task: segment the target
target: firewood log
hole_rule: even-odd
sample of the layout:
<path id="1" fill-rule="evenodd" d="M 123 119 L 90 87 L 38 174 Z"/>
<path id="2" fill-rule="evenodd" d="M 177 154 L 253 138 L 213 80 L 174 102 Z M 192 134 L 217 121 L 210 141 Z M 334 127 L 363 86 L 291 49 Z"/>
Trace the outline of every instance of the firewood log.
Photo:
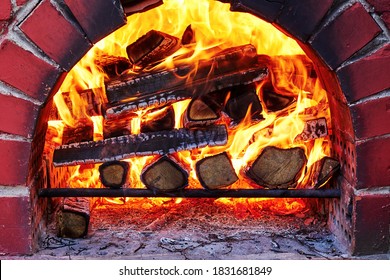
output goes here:
<path id="1" fill-rule="evenodd" d="M 121 161 L 113 161 L 109 162 L 106 162 L 99 166 L 99 169 L 100 179 L 102 183 L 105 187 L 114 188 L 118 188 L 123 187 L 123 186 L 126 182 L 127 177 L 129 169 L 129 163 Z"/>
<path id="2" fill-rule="evenodd" d="M 135 114 L 128 114 L 121 116 L 121 118 L 110 119 L 104 118 L 103 123 L 103 135 L 104 139 L 126 135 L 130 135 L 131 133 L 131 119 L 138 116 Z"/>
<path id="3" fill-rule="evenodd" d="M 167 130 L 171 130 L 174 128 L 175 124 L 175 114 L 174 110 L 172 106 L 168 106 L 164 108 L 163 109 L 148 113 L 141 121 L 141 126 L 140 130 L 142 133 L 147 132 L 153 132 Z"/>
<path id="4" fill-rule="evenodd" d="M 225 106 L 224 110 L 231 119 L 236 122 L 239 122 L 244 119 L 248 111 L 249 107 L 251 108 L 250 113 L 249 111 L 252 120 L 259 120 L 263 119 L 262 114 L 262 106 L 260 102 L 259 98 L 256 92 L 256 84 L 251 84 L 249 85 L 245 85 L 233 87 L 230 92 L 230 96 Z"/>
<path id="5" fill-rule="evenodd" d="M 261 92 L 261 94 L 262 100 L 266 110 L 269 112 L 275 112 L 280 111 L 288 107 L 295 102 L 295 98 L 293 96 L 283 95 L 276 93 L 271 84 L 266 84 L 262 87 Z"/>
<path id="6" fill-rule="evenodd" d="M 187 45 L 192 44 L 196 42 L 195 35 L 195 34 L 190 24 L 185 30 L 182 36 L 182 37 L 181 41 L 182 45 Z"/>
<path id="7" fill-rule="evenodd" d="M 319 119 L 308 120 L 306 121 L 305 126 L 302 133 L 300 134 L 296 137 L 296 141 L 302 140 L 303 141 L 313 140 L 315 139 L 324 137 L 328 135 L 327 121 L 326 118 L 317 118 Z"/>
<path id="8" fill-rule="evenodd" d="M 283 189 L 292 188 L 297 185 L 297 181 L 301 175 L 307 162 L 304 150 L 301 148 L 296 148 L 282 149 L 271 146 L 265 148 L 246 172 L 246 175 L 256 183 L 261 186 L 272 189 Z"/>
<path id="9" fill-rule="evenodd" d="M 320 160 L 315 162 L 311 167 L 310 169 L 311 183 L 315 188 L 319 188 L 326 184 L 339 170 L 340 169 L 340 165 L 339 161 L 333 158 L 329 157 L 325 157 Z"/>
<path id="10" fill-rule="evenodd" d="M 88 231 L 89 222 L 90 216 L 90 199 L 82 197 L 67 197 L 62 200 L 59 210 L 56 214 L 57 234 L 59 237 L 70 238 L 81 238 L 87 235 Z"/>
<path id="11" fill-rule="evenodd" d="M 229 157 L 226 152 L 216 155 L 207 157 L 202 159 L 196 163 L 196 173 L 200 183 L 204 188 L 212 190 L 226 187 L 231 185 L 238 180 L 238 176 L 236 174 Z"/>
<path id="12" fill-rule="evenodd" d="M 221 108 L 212 98 L 207 97 L 206 95 L 200 97 L 192 99 L 188 106 L 183 115 L 183 122 L 184 126 L 188 128 L 195 127 L 200 127 L 209 125 L 214 123 L 220 118 L 220 114 Z"/>
<path id="13" fill-rule="evenodd" d="M 81 119 L 76 125 L 75 127 L 65 126 L 63 131 L 62 140 L 62 144 L 65 145 L 73 143 L 91 141 L 93 140 L 93 131 L 94 133 L 93 124 L 89 119 Z"/>
<path id="14" fill-rule="evenodd" d="M 104 140 L 79 143 L 75 143 L 68 145 L 63 145 L 55 149 L 53 156 L 53 162 L 54 166 L 65 166 L 105 162 L 124 159 L 138 156 L 155 155 L 162 155 L 185 150 L 191 150 L 208 146 L 222 146 L 226 144 L 228 138 L 226 125 L 216 125 L 201 129 L 177 129 L 166 131 L 143 133 L 136 135 L 128 135 L 110 138 Z"/>
<path id="15" fill-rule="evenodd" d="M 101 55 L 103 56 L 99 56 L 95 63 L 97 65 L 104 71 L 109 79 L 119 76 L 122 72 L 131 68 L 131 64 L 128 58 L 115 56 L 107 55 Z"/>
<path id="16" fill-rule="evenodd" d="M 123 7 L 124 11 L 127 16 L 137 13 L 144 12 L 159 6 L 163 4 L 163 0 L 121 0 L 121 3 Z"/>
<path id="17" fill-rule="evenodd" d="M 131 63 L 137 66 L 141 67 L 145 67 L 151 64 L 159 61 L 171 55 L 180 48 L 180 39 L 170 35 L 159 31 L 151 30 L 148 32 L 126 48 L 127 54 Z"/>
<path id="18" fill-rule="evenodd" d="M 141 174 L 141 180 L 146 187 L 154 191 L 161 192 L 166 192 L 178 190 L 183 188 L 188 185 L 188 174 L 185 169 L 182 168 L 177 161 L 167 156 L 164 156 L 144 167 L 144 168 Z"/>

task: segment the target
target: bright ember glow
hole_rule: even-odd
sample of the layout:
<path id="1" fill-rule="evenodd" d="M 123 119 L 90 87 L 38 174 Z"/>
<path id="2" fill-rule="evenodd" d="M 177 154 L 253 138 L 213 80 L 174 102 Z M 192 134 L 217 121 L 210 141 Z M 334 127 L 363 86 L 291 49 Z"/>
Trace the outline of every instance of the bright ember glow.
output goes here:
<path id="1" fill-rule="evenodd" d="M 270 24 L 252 15 L 230 11 L 230 5 L 210 0 L 165 0 L 163 5 L 146 12 L 129 16 L 127 25 L 119 29 L 96 44 L 70 71 L 54 99 L 61 121 L 49 120 L 49 131 L 46 140 L 61 145 L 61 136 L 64 125 L 76 127 L 81 120 L 92 120 L 94 127 L 94 140 L 102 139 L 102 116 L 88 116 L 88 104 L 83 103 L 80 94 L 83 90 L 94 89 L 94 94 L 101 100 L 107 100 L 103 91 L 106 74 L 101 71 L 96 62 L 104 55 L 127 57 L 126 47 L 151 30 L 157 30 L 180 38 L 188 25 L 195 31 L 196 44 L 182 48 L 159 64 L 148 70 L 171 68 L 174 62 L 173 58 L 183 54 L 182 62 L 189 63 L 212 55 L 219 51 L 231 47 L 249 44 L 255 45 L 258 55 L 266 55 L 272 58 L 268 64 L 269 76 L 267 80 L 257 84 L 257 94 L 261 97 L 261 92 L 266 83 L 271 83 L 275 91 L 281 95 L 294 97 L 296 101 L 285 109 L 275 112 L 268 112 L 263 108 L 262 114 L 265 120 L 253 122 L 248 114 L 238 125 L 231 126 L 229 117 L 224 116 L 220 122 L 225 123 L 229 128 L 228 145 L 221 147 L 208 147 L 196 150 L 179 152 L 177 156 L 186 166 L 190 167 L 190 188 L 200 188 L 194 169 L 195 163 L 206 156 L 226 151 L 230 156 L 239 180 L 228 188 L 251 188 L 256 187 L 245 178 L 242 171 L 249 163 L 253 162 L 265 147 L 272 146 L 283 148 L 302 147 L 307 155 L 307 169 L 316 161 L 330 154 L 330 139 L 326 137 L 305 141 L 299 138 L 307 120 L 326 118 L 330 130 L 330 114 L 326 93 L 317 77 L 313 72 L 313 64 L 297 43 Z M 215 202 L 226 207 L 235 207 L 239 213 L 243 209 L 268 209 L 280 214 L 291 214 L 305 210 L 304 199 L 229 199 L 223 198 Z M 70 168 L 72 172 L 68 183 L 69 187 L 101 187 L 97 164 Z M 141 170 L 151 157 L 138 157 L 126 160 L 131 164 L 127 187 L 132 188 L 145 188 L 140 180 Z M 176 128 L 183 127 L 181 117 L 190 100 L 184 100 L 174 104 Z M 139 133 L 141 121 L 148 111 L 140 111 L 131 121 L 132 133 Z M 310 188 L 308 172 L 304 172 L 299 180 L 297 188 Z M 136 199 L 101 199 L 102 204 L 122 203 Z M 165 199 L 149 199 L 153 205 L 158 207 Z M 64 99 L 62 93 L 69 93 L 71 109 Z M 190 73 L 185 79 L 192 78 Z M 175 203 L 180 203 L 181 199 L 177 199 Z"/>

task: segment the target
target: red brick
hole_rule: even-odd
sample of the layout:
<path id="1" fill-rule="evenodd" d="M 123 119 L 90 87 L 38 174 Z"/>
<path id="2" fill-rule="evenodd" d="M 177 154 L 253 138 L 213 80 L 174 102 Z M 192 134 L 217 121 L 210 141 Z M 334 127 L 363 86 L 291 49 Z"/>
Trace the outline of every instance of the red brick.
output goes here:
<path id="1" fill-rule="evenodd" d="M 390 7 L 389 2 L 388 0 L 367 0 L 367 2 L 373 6 L 376 13 L 381 13 L 386 11 L 390 11 Z"/>
<path id="2" fill-rule="evenodd" d="M 33 253 L 32 235 L 31 231 L 32 231 L 30 227 L 12 227 L 14 228 L 2 227 L 0 225 L 0 252 L 3 256 L 4 254 L 9 255 L 18 255 L 29 254 Z"/>
<path id="3" fill-rule="evenodd" d="M 11 96 L 7 96 L 0 94 L 0 131 L 12 134 L 23 136 L 28 138 L 32 138 L 34 131 L 37 116 L 38 116 L 39 107 L 28 101 Z"/>
<path id="4" fill-rule="evenodd" d="M 322 29 L 312 42 L 311 45 L 331 68 L 335 69 L 368 43 L 381 32 L 381 30 L 374 20 L 360 3 L 356 3 L 340 15 L 331 23 Z"/>
<path id="5" fill-rule="evenodd" d="M 390 88 L 390 43 L 373 54 L 365 58 L 341 68 L 337 73 L 343 91 L 348 101 L 353 102 L 365 97 L 369 96 L 384 90 Z"/>
<path id="6" fill-rule="evenodd" d="M 283 7 L 282 3 L 276 1 L 260 0 L 231 0 L 231 10 L 234 11 L 244 12 L 248 12 L 261 18 L 269 22 L 274 22 L 280 13 Z"/>
<path id="7" fill-rule="evenodd" d="M 30 158 L 30 152 L 31 144 L 27 142 L 16 141 L 6 140 L 0 140 L 0 156 L 2 164 L 0 170 L 0 185 L 6 186 L 13 185 L 25 185 L 27 181 L 29 160 Z"/>
<path id="8" fill-rule="evenodd" d="M 75 26 L 66 19 L 49 0 L 43 0 L 35 9 L 20 25 L 20 29 L 41 49 L 49 56 L 66 70 L 70 70 L 91 47 L 92 46 L 88 40 Z"/>
<path id="9" fill-rule="evenodd" d="M 95 43 L 126 23 L 126 18 L 119 1 L 95 0 L 89 0 L 87 5 L 85 1 L 73 0 L 65 0 L 64 2 L 66 3 L 91 41 Z"/>
<path id="10" fill-rule="evenodd" d="M 381 137 L 357 143 L 356 147 L 357 163 L 356 171 L 357 177 L 357 188 L 359 189 L 387 186 L 390 186 L 390 137 Z"/>
<path id="11" fill-rule="evenodd" d="M 31 212 L 30 201 L 29 197 L 24 196 L 20 197 L 14 196 L 16 197 L 0 197 L 0 225 L 3 227 L 18 228 L 31 226 Z"/>
<path id="12" fill-rule="evenodd" d="M 62 71 L 35 56 L 30 52 L 17 45 L 13 42 L 6 39 L 0 44 L 0 80 L 22 91 L 32 97 L 41 101 L 45 101 L 46 97 L 49 93 L 56 82 L 63 75 Z"/>
<path id="13" fill-rule="evenodd" d="M 16 4 L 19 6 L 21 6 L 25 4 L 31 0 L 16 0 Z"/>
<path id="14" fill-rule="evenodd" d="M 12 7 L 11 0 L 1 0 L 0 3 L 0 20 L 7 20 L 11 18 L 12 14 Z"/>
<path id="15" fill-rule="evenodd" d="M 389 123 L 390 117 L 390 96 L 388 97 L 384 97 L 358 104 L 358 105 L 351 106 L 351 109 L 355 131 L 355 134 L 358 139 L 366 138 L 370 138 L 383 135 L 390 133 L 390 127 Z"/>
<path id="16" fill-rule="evenodd" d="M 319 23 L 325 15 L 330 8 L 334 0 L 320 0 L 322 1 L 314 0 L 285 0 L 285 6 L 276 21 L 276 23 L 289 32 L 289 33 L 303 41 L 306 41 L 313 33 Z"/>
<path id="17" fill-rule="evenodd" d="M 382 12 L 381 18 L 384 22 L 389 30 L 390 28 L 390 12 L 384 12 L 383 14 Z"/>
<path id="18" fill-rule="evenodd" d="M 353 216 L 354 223 L 353 234 L 355 238 L 353 249 L 353 253 L 357 255 L 377 254 L 382 253 L 388 253 L 390 241 L 389 232 L 390 210 L 390 193 L 383 190 L 383 194 L 365 194 L 356 196 L 354 200 L 354 218 Z"/>

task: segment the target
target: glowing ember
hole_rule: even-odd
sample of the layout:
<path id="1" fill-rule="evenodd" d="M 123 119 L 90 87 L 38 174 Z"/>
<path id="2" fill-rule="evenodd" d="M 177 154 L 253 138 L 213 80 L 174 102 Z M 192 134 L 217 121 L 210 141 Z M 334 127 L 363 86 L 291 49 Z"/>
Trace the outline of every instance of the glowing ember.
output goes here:
<path id="1" fill-rule="evenodd" d="M 169 69 L 180 63 L 189 63 L 210 57 L 220 51 L 231 47 L 249 44 L 255 46 L 261 62 L 267 65 L 269 72 L 269 79 L 256 84 L 256 92 L 262 103 L 262 120 L 252 120 L 249 110 L 244 119 L 235 125 L 226 114 L 218 121 L 229 126 L 228 144 L 221 147 L 210 147 L 177 153 L 176 157 L 187 167 L 190 174 L 190 188 L 200 188 L 194 169 L 196 162 L 208 156 L 224 152 L 228 153 L 240 180 L 228 188 L 248 188 L 259 187 L 250 182 L 243 174 L 243 170 L 258 157 L 261 151 L 268 146 L 287 148 L 300 147 L 305 151 L 308 170 L 313 163 L 330 154 L 330 141 L 328 136 L 304 141 L 301 135 L 308 120 L 323 118 L 327 119 L 327 126 L 330 127 L 330 114 L 327 103 L 327 96 L 314 72 L 312 63 L 295 41 L 288 37 L 271 25 L 250 14 L 229 12 L 230 6 L 217 1 L 205 0 L 165 0 L 164 5 L 149 11 L 128 17 L 128 24 L 108 36 L 93 47 L 69 73 L 54 99 L 61 121 L 49 121 L 49 132 L 46 139 L 48 143 L 61 144 L 61 136 L 64 125 L 74 127 L 83 119 L 91 119 L 94 127 L 94 140 L 103 139 L 103 116 L 89 116 L 88 103 L 79 96 L 83 90 L 92 89 L 97 99 L 105 101 L 104 82 L 109 78 L 98 65 L 99 59 L 105 56 L 127 57 L 126 47 L 151 30 L 156 30 L 180 38 L 190 24 L 195 34 L 195 43 L 184 46 L 158 64 L 143 70 L 152 72 L 158 69 Z M 238 216 L 261 209 L 267 209 L 279 214 L 293 214 L 306 208 L 303 199 L 224 199 L 216 199 L 216 203 L 235 209 Z M 68 182 L 69 187 L 101 188 L 97 165 L 68 168 L 73 171 Z M 145 188 L 140 180 L 141 170 L 152 157 L 138 157 L 129 159 L 130 169 L 127 188 Z M 131 121 L 131 133 L 139 134 L 142 121 L 160 112 L 137 111 Z M 184 100 L 173 104 L 175 115 L 175 128 L 183 127 L 182 116 L 191 100 Z M 309 188 L 309 172 L 303 172 L 298 181 L 297 188 Z M 102 203 L 123 203 L 136 199 L 101 199 Z M 157 206 L 168 199 L 154 198 L 144 205 Z M 273 110 L 272 100 L 284 104 L 282 110 Z M 71 107 L 66 102 L 62 93 L 69 93 Z M 53 147 L 46 147 L 45 153 L 51 154 Z M 190 73 L 182 79 L 191 79 L 194 73 Z M 183 200 L 179 198 L 174 201 L 178 204 Z M 131 71 L 141 71 L 136 66 Z"/>

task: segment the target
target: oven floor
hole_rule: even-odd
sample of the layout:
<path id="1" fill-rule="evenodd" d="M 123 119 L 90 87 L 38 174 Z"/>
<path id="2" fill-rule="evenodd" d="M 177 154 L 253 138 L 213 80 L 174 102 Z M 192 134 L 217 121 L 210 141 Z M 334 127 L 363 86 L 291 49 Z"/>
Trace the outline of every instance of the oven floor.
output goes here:
<path id="1" fill-rule="evenodd" d="M 341 245 L 337 243 L 334 236 L 326 229 L 326 219 L 318 215 L 313 215 L 308 212 L 292 215 L 279 215 L 263 210 L 256 212 L 217 206 L 212 200 L 204 200 L 201 204 L 196 200 L 183 200 L 180 204 L 176 204 L 171 201 L 163 202 L 158 207 L 144 199 L 141 207 L 126 207 L 119 205 L 105 209 L 94 209 L 91 214 L 91 218 L 88 236 L 81 239 L 60 238 L 55 235 L 55 224 L 50 224 L 46 235 L 42 237 L 39 251 L 33 255 L 25 258 L 30 259 L 187 259 L 195 260 L 208 259 L 270 259 L 274 260 L 283 259 L 291 260 L 300 259 L 343 259 L 350 258 Z"/>

